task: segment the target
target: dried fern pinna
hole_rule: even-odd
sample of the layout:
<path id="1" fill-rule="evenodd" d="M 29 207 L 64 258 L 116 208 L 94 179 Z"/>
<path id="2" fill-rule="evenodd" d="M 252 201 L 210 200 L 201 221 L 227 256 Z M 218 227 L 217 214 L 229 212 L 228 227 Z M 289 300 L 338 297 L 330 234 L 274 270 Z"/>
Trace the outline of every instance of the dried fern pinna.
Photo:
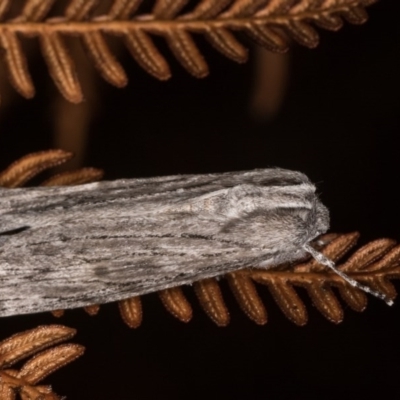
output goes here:
<path id="1" fill-rule="evenodd" d="M 319 37 L 313 25 L 330 30 L 340 30 L 344 19 L 353 24 L 361 24 L 368 18 L 364 9 L 376 0 L 199 0 L 192 2 L 185 0 L 113 0 L 108 10 L 102 11 L 102 0 L 70 0 L 61 14 L 54 14 L 52 5 L 57 5 L 57 0 L 21 0 L 21 6 L 16 15 L 8 15 L 8 9 L 12 0 L 0 0 L 0 46 L 4 51 L 4 56 L 11 82 L 17 91 L 26 98 L 31 98 L 35 92 L 28 68 L 21 37 L 37 37 L 52 79 L 65 98 L 74 103 L 82 102 L 83 96 L 73 61 L 69 55 L 66 37 L 71 35 L 79 38 L 100 74 L 105 80 L 118 87 L 126 86 L 127 82 L 126 74 L 106 39 L 110 35 L 119 37 L 138 64 L 150 74 L 161 80 L 167 80 L 171 75 L 169 63 L 158 47 L 155 37 L 162 37 L 179 63 L 193 76 L 201 78 L 208 74 L 208 66 L 194 39 L 194 35 L 203 35 L 218 52 L 237 62 L 246 62 L 248 52 L 235 33 L 244 33 L 257 43 L 274 52 L 286 52 L 291 38 L 304 46 L 312 48 L 318 45 Z M 151 12 L 142 11 L 143 6 L 151 6 Z"/>
<path id="2" fill-rule="evenodd" d="M 33 329 L 16 334 L 0 342 L 0 400 L 15 400 L 18 395 L 21 400 L 62 400 L 48 385 L 38 385 L 38 383 L 47 377 L 47 376 L 81 356 L 85 350 L 83 346 L 72 343 L 56 345 L 70 339 L 75 335 L 76 330 L 60 325 L 49 325 L 45 326 L 40 326 Z M 9 368 L 20 361 L 28 357 L 32 357 L 21 366 L 18 370 Z"/>
<path id="3" fill-rule="evenodd" d="M 339 323 L 343 318 L 343 310 L 332 288 L 337 288 L 342 299 L 354 310 L 363 312 L 368 301 L 364 293 L 330 271 L 313 259 L 290 264 L 283 264 L 271 270 L 249 269 L 228 273 L 223 276 L 227 281 L 240 307 L 248 317 L 258 324 L 265 324 L 267 320 L 267 313 L 264 305 L 257 292 L 256 283 L 267 286 L 278 305 L 289 319 L 298 325 L 304 325 L 307 321 L 307 313 L 304 303 L 295 291 L 295 287 L 304 287 L 318 310 L 332 322 Z M 338 265 L 339 269 L 358 281 L 385 295 L 388 299 L 392 299 L 397 295 L 389 280 L 400 277 L 400 247 L 391 239 L 381 239 L 369 243 L 358 250 L 344 262 Z M 31 154 L 14 163 L 0 174 L 0 185 L 7 187 L 19 186 L 43 170 L 64 162 L 70 158 L 72 154 L 59 150 Z M 216 278 L 196 280 L 193 285 L 200 304 L 210 318 L 220 327 L 229 324 L 229 312 L 224 302 L 222 293 Z M 359 236 L 357 232 L 348 234 L 330 234 L 320 237 L 314 244 L 328 258 L 336 262 L 340 261 L 355 245 Z M 174 287 L 157 292 L 167 310 L 174 316 L 185 323 L 192 318 L 192 309 L 181 287 Z M 45 181 L 43 185 L 55 185 L 76 184 L 101 179 L 101 170 L 87 168 L 81 170 L 59 174 Z M 119 308 L 123 319 L 131 327 L 139 327 L 142 319 L 142 309 L 140 297 L 136 296 L 119 301 Z M 84 307 L 89 314 L 94 315 L 100 310 L 98 304 Z M 62 310 L 52 312 L 57 316 L 62 316 Z"/>

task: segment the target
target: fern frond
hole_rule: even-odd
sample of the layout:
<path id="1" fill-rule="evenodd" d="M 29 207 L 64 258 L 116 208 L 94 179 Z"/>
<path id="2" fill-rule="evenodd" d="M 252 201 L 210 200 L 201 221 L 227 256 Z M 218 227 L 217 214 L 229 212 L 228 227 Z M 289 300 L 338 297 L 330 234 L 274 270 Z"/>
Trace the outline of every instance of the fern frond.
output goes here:
<path id="1" fill-rule="evenodd" d="M 289 320 L 300 326 L 305 325 L 308 320 L 306 305 L 296 291 L 297 286 L 305 288 L 316 308 L 330 321 L 337 324 L 343 321 L 343 309 L 333 288 L 337 290 L 341 298 L 349 307 L 358 312 L 364 311 L 367 305 L 367 297 L 365 293 L 351 286 L 341 278 L 313 259 L 305 263 L 294 265 L 280 265 L 269 270 L 257 269 L 240 270 L 224 276 L 242 311 L 257 324 L 264 325 L 267 321 L 267 312 L 255 285 L 257 283 L 267 287 L 278 306 Z M 349 259 L 337 267 L 355 279 L 384 294 L 391 299 L 396 298 L 396 291 L 390 280 L 400 278 L 400 246 L 390 239 L 380 239 L 371 242 L 357 250 Z M 209 317 L 219 326 L 229 325 L 230 316 L 217 280 L 212 278 L 193 283 L 200 305 Z M 334 234 L 324 235 L 316 245 L 323 243 L 322 253 L 333 260 L 338 261 L 354 247 L 359 237 L 358 232 L 346 234 Z M 179 295 L 174 298 L 173 307 L 166 303 L 164 294 L 159 293 L 166 310 L 183 322 L 187 322 L 189 317 L 184 312 L 191 317 L 192 311 L 186 298 L 180 289 Z M 132 324 L 123 316 L 124 321 L 131 327 L 138 327 L 141 323 Z M 185 310 L 182 314 L 177 310 Z M 140 301 L 136 296 L 135 301 Z"/>
<path id="2" fill-rule="evenodd" d="M 346 303 L 355 311 L 363 311 L 367 305 L 367 297 L 365 293 L 353 287 L 331 271 L 326 271 L 326 269 L 313 259 L 307 263 L 297 265 L 278 271 L 253 271 L 249 270 L 241 272 L 256 282 L 267 286 L 280 308 L 288 318 L 298 325 L 304 325 L 308 321 L 304 303 L 295 292 L 296 286 L 305 288 L 316 308 L 331 322 L 340 323 L 343 318 L 343 310 L 337 297 L 332 288 L 337 288 L 341 298 Z M 400 246 L 392 239 L 379 239 L 369 243 L 359 249 L 343 263 L 339 264 L 338 268 L 362 283 L 384 294 L 393 300 L 396 296 L 396 290 L 389 280 L 400 278 Z M 358 232 L 340 235 L 326 246 L 321 252 L 326 255 L 338 260 L 353 246 L 358 236 Z"/>
<path id="3" fill-rule="evenodd" d="M 314 305 L 323 316 L 333 323 L 340 323 L 343 319 L 343 310 L 336 293 L 333 289 L 337 290 L 341 298 L 349 307 L 358 312 L 364 311 L 367 305 L 367 297 L 365 293 L 349 284 L 315 260 L 311 259 L 306 262 L 293 265 L 286 264 L 266 270 L 260 269 L 250 269 L 237 271 L 223 276 L 227 279 L 230 288 L 243 312 L 257 324 L 262 325 L 267 322 L 267 312 L 254 284 L 257 283 L 267 287 L 278 306 L 289 320 L 300 326 L 305 325 L 308 320 L 306 305 L 296 291 L 297 286 L 305 288 Z M 396 245 L 396 241 L 389 239 L 378 239 L 367 244 L 356 251 L 344 262 L 338 264 L 338 268 L 358 281 L 384 294 L 393 300 L 396 296 L 396 291 L 390 280 L 400 278 L 400 245 Z M 214 279 L 196 282 L 193 284 L 201 306 L 209 317 L 219 326 L 226 326 L 229 322 L 229 314 L 217 281 Z M 359 237 L 359 232 L 344 234 L 332 234 L 324 235 L 314 244 L 320 247 L 323 254 L 336 262 L 341 260 L 356 244 Z"/>
<path id="4" fill-rule="evenodd" d="M 229 312 L 226 306 L 218 283 L 215 278 L 210 278 L 195 282 L 194 282 L 193 286 L 198 299 L 201 306 L 208 316 L 219 326 L 224 326 L 228 325 L 230 321 L 230 317 Z"/>
<path id="5" fill-rule="evenodd" d="M 26 362 L 20 370 L 18 376 L 19 378 L 23 379 L 31 384 L 36 384 L 55 371 L 71 362 L 83 354 L 84 349 L 82 346 L 75 344 L 65 344 L 52 348 L 48 349 L 36 355 Z"/>
<path id="6" fill-rule="evenodd" d="M 188 322 L 191 320 L 193 313 L 192 308 L 190 304 L 186 298 L 181 288 L 178 287 L 167 289 L 157 292 L 161 300 L 168 312 L 178 319 L 183 322 Z"/>
<path id="7" fill-rule="evenodd" d="M 0 368 L 8 367 L 22 359 L 27 357 L 39 351 L 58 343 L 62 342 L 71 338 L 76 334 L 76 330 L 67 327 L 55 325 L 44 326 L 20 333 L 0 342 Z"/>
<path id="8" fill-rule="evenodd" d="M 61 16 L 49 16 L 55 0 L 25 0 L 17 18 L 7 19 L 7 9 L 10 2 L 3 0 L 0 4 L 0 45 L 3 49 L 11 83 L 20 94 L 30 99 L 35 93 L 20 37 L 38 37 L 43 55 L 47 63 L 50 75 L 61 93 L 71 102 L 79 103 L 83 96 L 73 61 L 69 55 L 65 37 L 71 35 L 79 37 L 89 56 L 102 77 L 114 86 L 123 87 L 128 83 L 126 73 L 107 43 L 107 35 L 120 37 L 136 62 L 150 74 L 161 80 L 167 80 L 171 75 L 169 64 L 153 40 L 155 35 L 164 38 L 178 62 L 193 76 L 201 78 L 209 74 L 208 66 L 194 39 L 194 34 L 204 35 L 208 41 L 218 52 L 237 62 L 246 62 L 247 50 L 234 35 L 241 31 L 261 45 L 274 52 L 287 52 L 290 38 L 307 47 L 313 48 L 318 45 L 319 37 L 313 26 L 336 31 L 343 25 L 343 18 L 353 24 L 361 24 L 368 19 L 364 8 L 375 1 L 368 0 L 199 0 L 187 11 L 188 0 L 158 0 L 150 2 L 153 6 L 149 14 L 140 13 L 140 7 L 144 0 L 114 0 L 108 12 L 103 15 L 96 14 L 98 2 L 93 0 L 70 0 Z"/>
<path id="9" fill-rule="evenodd" d="M 123 320 L 128 326 L 132 328 L 136 328 L 140 326 L 142 321 L 142 305 L 140 296 L 135 296 L 137 297 L 132 297 L 118 302 L 120 314 Z"/>
<path id="10" fill-rule="evenodd" d="M 122 300 L 118 302 L 119 312 L 123 321 L 131 328 L 137 328 L 141 325 L 142 321 L 142 301 L 140 300 L 140 296 L 135 296 L 128 299 Z"/>
<path id="11" fill-rule="evenodd" d="M 41 326 L 40 327 L 20 333 L 0 342 L 0 398 L 3 400 L 15 400 L 18 393 L 22 400 L 26 399 L 35 400 L 61 400 L 61 398 L 53 392 L 50 386 L 40 386 L 35 385 L 53 372 L 74 360 L 82 355 L 84 351 L 84 347 L 76 344 L 65 344 L 53 347 L 57 343 L 65 341 L 71 338 L 76 334 L 75 330 L 64 326 L 56 325 Z M 24 364 L 20 370 L 16 370 L 8 368 L 20 360 L 28 357 L 34 354 L 36 354 Z"/>
<path id="12" fill-rule="evenodd" d="M 267 321 L 267 312 L 260 297 L 259 296 L 256 287 L 251 278 L 239 273 L 231 273 L 226 276 L 231 290 L 240 305 L 241 308 L 246 315 L 252 320 L 259 325 L 264 325 Z"/>
<path id="13" fill-rule="evenodd" d="M 69 171 L 58 174 L 51 177 L 42 183 L 41 186 L 58 186 L 75 185 L 93 182 L 96 181 L 101 180 L 103 176 L 103 171 L 99 169 L 93 168 L 83 168 L 76 171 Z"/>
<path id="14" fill-rule="evenodd" d="M 0 186 L 12 188 L 21 186 L 34 177 L 43 171 L 61 164 L 72 158 L 73 154 L 62 150 L 50 150 L 41 152 L 32 153 L 14 162 L 10 166 L 0 173 Z"/>

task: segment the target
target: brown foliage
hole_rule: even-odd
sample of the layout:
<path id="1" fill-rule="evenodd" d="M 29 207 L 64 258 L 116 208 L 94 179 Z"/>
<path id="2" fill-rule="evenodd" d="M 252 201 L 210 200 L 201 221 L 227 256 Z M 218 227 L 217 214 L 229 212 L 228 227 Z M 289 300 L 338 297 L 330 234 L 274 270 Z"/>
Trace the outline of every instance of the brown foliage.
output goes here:
<path id="1" fill-rule="evenodd" d="M 4 50 L 5 61 L 9 71 L 10 80 L 16 90 L 26 98 L 31 98 L 35 92 L 20 37 L 37 37 L 51 77 L 62 94 L 71 102 L 80 103 L 84 98 L 65 36 L 75 36 L 79 38 L 102 77 L 115 86 L 122 87 L 127 84 L 127 75 L 107 42 L 107 35 L 120 37 L 136 62 L 150 74 L 161 80 L 167 80 L 171 75 L 169 64 L 154 42 L 154 36 L 162 37 L 180 64 L 192 75 L 199 78 L 206 76 L 209 72 L 207 63 L 194 41 L 193 34 L 202 34 L 218 52 L 237 62 L 246 62 L 247 50 L 236 38 L 234 32 L 243 32 L 257 43 L 274 52 L 287 52 L 290 38 L 307 47 L 313 48 L 318 45 L 319 37 L 313 25 L 334 31 L 340 29 L 344 19 L 353 24 L 361 24 L 368 19 L 364 8 L 375 1 L 373 0 L 199 0 L 188 11 L 187 0 L 157 0 L 153 1 L 133 0 L 114 0 L 107 12 L 103 14 L 97 0 L 70 0 L 62 15 L 52 15 L 52 7 L 56 0 L 25 0 L 14 17 L 6 14 L 12 0 L 0 0 L 0 45 Z M 144 13 L 140 8 L 144 3 L 153 5 L 150 13 Z"/>
<path id="2" fill-rule="evenodd" d="M 58 400 L 62 399 L 54 392 L 50 386 L 36 385 L 53 372 L 69 363 L 82 355 L 84 351 L 84 347 L 76 344 L 64 344 L 54 347 L 54 345 L 72 338 L 76 332 L 74 329 L 58 325 L 49 325 L 47 326 L 40 326 L 34 329 L 22 332 L 14 335 L 0 342 L 0 398 L 3 400 L 13 400 L 17 398 L 17 394 L 23 400 Z M 19 370 L 9 368 L 19 361 L 33 355 Z"/>

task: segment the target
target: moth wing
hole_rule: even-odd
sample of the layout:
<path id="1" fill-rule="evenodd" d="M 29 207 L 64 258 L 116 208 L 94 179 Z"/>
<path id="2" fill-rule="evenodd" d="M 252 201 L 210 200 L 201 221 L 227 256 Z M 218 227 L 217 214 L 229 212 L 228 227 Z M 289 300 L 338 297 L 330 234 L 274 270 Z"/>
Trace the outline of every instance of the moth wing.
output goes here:
<path id="1" fill-rule="evenodd" d="M 105 212 L 109 204 L 116 203 L 129 209 L 131 215 L 147 212 L 156 212 L 166 205 L 181 204 L 183 209 L 183 203 L 213 193 L 241 184 L 272 185 L 289 183 L 300 183 L 308 180 L 306 176 L 298 172 L 279 169 L 260 170 L 197 175 L 176 175 L 152 178 L 132 179 L 122 179 L 114 181 L 105 181 L 81 185 L 64 187 L 28 188 L 10 189 L 0 188 L 0 234 L 26 227 L 43 226 L 44 223 L 50 223 L 55 217 L 59 221 L 66 219 L 70 211 L 79 210 L 82 215 L 93 214 L 100 210 Z M 200 205 L 192 204 L 195 209 L 199 209 Z"/>

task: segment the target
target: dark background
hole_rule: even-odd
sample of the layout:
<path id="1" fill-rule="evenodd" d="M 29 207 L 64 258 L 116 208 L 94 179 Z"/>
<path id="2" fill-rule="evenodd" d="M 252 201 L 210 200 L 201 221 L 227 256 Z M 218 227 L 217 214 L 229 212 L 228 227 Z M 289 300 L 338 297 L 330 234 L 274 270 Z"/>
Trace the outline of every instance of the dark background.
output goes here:
<path id="1" fill-rule="evenodd" d="M 370 21 L 362 27 L 347 25 L 338 33 L 321 31 L 321 44 L 312 51 L 294 44 L 291 50 L 290 79 L 285 99 L 278 115 L 273 120 L 255 121 L 248 112 L 254 65 L 253 57 L 244 65 L 236 65 L 215 52 L 199 38 L 198 43 L 210 66 L 211 76 L 202 80 L 193 79 L 176 63 L 168 50 L 164 52 L 171 63 L 174 78 L 163 84 L 147 75 L 124 53 L 120 58 L 131 81 L 124 90 L 115 89 L 99 79 L 100 105 L 91 123 L 89 149 L 84 165 L 104 168 L 107 179 L 186 173 L 202 173 L 276 166 L 303 171 L 318 185 L 321 199 L 331 210 L 331 230 L 335 232 L 361 231 L 361 243 L 380 237 L 400 238 L 398 136 L 400 132 L 400 23 L 400 2 L 384 0 L 369 9 Z M 48 378 L 57 393 L 67 395 L 69 399 L 182 399 L 186 398 L 229 399 L 312 399 L 395 398 L 400 395 L 400 346 L 399 303 L 391 308 L 371 297 L 367 310 L 359 315 L 345 306 L 345 320 L 338 327 L 325 320 L 313 307 L 304 292 L 300 291 L 309 311 L 309 324 L 299 329 L 284 317 L 265 288 L 259 288 L 269 313 L 269 323 L 262 327 L 256 326 L 241 313 L 223 283 L 225 299 L 231 312 L 231 324 L 226 328 L 215 327 L 199 308 L 191 288 L 186 292 L 194 307 L 194 319 L 186 326 L 165 312 L 156 295 L 144 296 L 144 322 L 138 330 L 131 330 L 122 323 L 115 304 L 103 306 L 97 317 L 89 317 L 81 310 L 68 311 L 60 321 L 48 314 L 3 318 L 0 322 L 0 338 L 46 323 L 60 323 L 79 329 L 75 341 L 87 347 L 86 355 Z M 1 168 L 27 153 L 52 147 L 52 99 L 57 96 L 48 76 L 41 73 L 45 66 L 39 63 L 32 71 L 38 94 L 32 101 L 19 100 L 2 112 L 0 123 Z"/>

